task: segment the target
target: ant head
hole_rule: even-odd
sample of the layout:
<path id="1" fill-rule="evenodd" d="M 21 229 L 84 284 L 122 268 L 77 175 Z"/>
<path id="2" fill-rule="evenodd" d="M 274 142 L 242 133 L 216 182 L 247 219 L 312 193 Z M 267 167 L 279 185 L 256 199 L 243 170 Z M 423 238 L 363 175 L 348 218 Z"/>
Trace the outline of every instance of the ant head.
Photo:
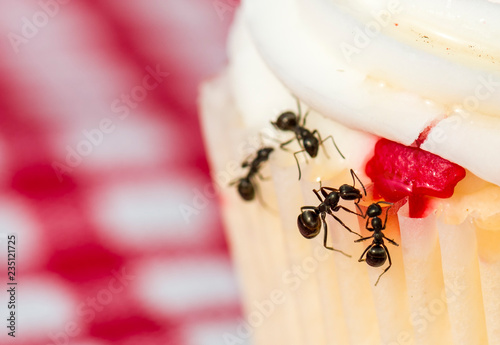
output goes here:
<path id="1" fill-rule="evenodd" d="M 372 203 L 368 208 L 366 214 L 371 218 L 380 216 L 382 213 L 382 209 L 378 203 Z"/>
<path id="2" fill-rule="evenodd" d="M 238 186 L 238 192 L 243 199 L 247 201 L 253 200 L 255 196 L 255 191 L 254 187 L 252 183 L 249 179 L 245 178 L 243 178 L 239 181 Z"/>
<path id="3" fill-rule="evenodd" d="M 267 160 L 270 154 L 273 152 L 274 148 L 270 147 L 265 147 L 257 151 L 257 157 L 258 159 Z"/>
<path id="4" fill-rule="evenodd" d="M 279 129 L 284 130 L 292 130 L 298 125 L 297 122 L 297 115 L 294 113 L 289 111 L 281 114 L 278 118 L 275 124 Z"/>

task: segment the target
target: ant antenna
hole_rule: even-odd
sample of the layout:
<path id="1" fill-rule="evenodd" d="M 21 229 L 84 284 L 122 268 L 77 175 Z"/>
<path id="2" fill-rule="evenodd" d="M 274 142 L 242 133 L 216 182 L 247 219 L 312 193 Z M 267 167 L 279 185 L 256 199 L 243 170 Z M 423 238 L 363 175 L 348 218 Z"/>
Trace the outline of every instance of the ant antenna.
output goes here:
<path id="1" fill-rule="evenodd" d="M 355 177 L 358 180 L 362 187 L 364 192 L 365 196 L 367 195 L 366 189 L 365 189 L 364 185 L 359 178 L 355 173 L 353 169 L 350 169 L 350 171 L 353 181 L 353 186 L 355 186 Z"/>
<path id="2" fill-rule="evenodd" d="M 302 115 L 300 101 L 298 97 L 294 95 L 292 95 L 295 99 L 297 104 L 298 114 L 298 121 L 296 122 L 300 123 L 300 119 Z"/>
<path id="3" fill-rule="evenodd" d="M 322 187 L 322 181 L 320 177 L 317 177 L 316 179 L 316 183 L 317 181 L 320 185 L 320 190 Z"/>

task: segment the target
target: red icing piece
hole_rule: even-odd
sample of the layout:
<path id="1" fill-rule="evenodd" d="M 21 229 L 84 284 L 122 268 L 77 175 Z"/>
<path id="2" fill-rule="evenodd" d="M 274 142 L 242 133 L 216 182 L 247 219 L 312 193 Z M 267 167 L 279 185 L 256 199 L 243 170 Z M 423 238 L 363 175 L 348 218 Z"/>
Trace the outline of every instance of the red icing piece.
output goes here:
<path id="1" fill-rule="evenodd" d="M 380 139 L 375 146 L 374 156 L 368 162 L 366 166 L 366 174 L 373 180 L 375 193 L 390 202 L 395 202 L 409 195 L 410 217 L 417 218 L 424 215 L 428 202 L 428 196 L 443 198 L 448 198 L 452 196 L 457 183 L 464 178 L 466 173 L 464 168 L 445 159 L 416 147 L 410 147 L 385 139 Z"/>

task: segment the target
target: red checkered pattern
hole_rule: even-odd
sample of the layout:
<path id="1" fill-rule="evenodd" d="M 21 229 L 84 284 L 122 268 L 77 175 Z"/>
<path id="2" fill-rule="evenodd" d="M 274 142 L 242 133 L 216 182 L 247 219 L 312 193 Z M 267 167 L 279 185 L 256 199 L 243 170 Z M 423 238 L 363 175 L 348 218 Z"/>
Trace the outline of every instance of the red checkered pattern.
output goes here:
<path id="1" fill-rule="evenodd" d="M 200 81 L 218 72 L 225 63 L 224 42 L 234 9 L 234 0 L 221 7 L 211 0 L 91 1 L 50 0 L 32 1 L 7 0 L 0 5 L 0 149 L 0 321 L 0 344 L 147 344 L 196 345 L 223 344 L 222 334 L 235 330 L 240 313 L 238 294 L 222 231 L 215 197 L 204 192 L 210 181 L 197 114 L 197 88 Z M 7 248 L 6 234 L 16 233 L 16 338 L 8 337 Z"/>

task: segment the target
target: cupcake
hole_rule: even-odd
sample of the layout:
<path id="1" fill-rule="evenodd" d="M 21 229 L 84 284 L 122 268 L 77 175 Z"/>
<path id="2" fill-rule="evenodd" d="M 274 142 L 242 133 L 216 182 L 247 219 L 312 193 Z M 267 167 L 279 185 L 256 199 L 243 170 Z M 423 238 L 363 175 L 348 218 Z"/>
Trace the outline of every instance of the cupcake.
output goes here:
<path id="1" fill-rule="evenodd" d="M 229 42 L 229 66 L 219 76 L 201 86 L 200 110 L 214 180 L 218 188 L 231 251 L 240 280 L 246 318 L 235 333 L 222 335 L 227 344 L 240 344 L 250 337 L 254 344 L 500 344 L 500 158 L 495 149 L 500 146 L 500 23 L 500 5 L 493 2 L 435 2 L 389 1 L 370 4 L 363 2 L 254 0 L 243 3 L 236 17 Z M 325 186 L 337 189 L 345 183 L 363 191 L 361 184 L 350 175 L 351 168 L 366 189 L 357 211 L 356 200 L 340 200 L 338 204 L 365 217 L 339 209 L 332 213 L 350 229 L 364 237 L 373 237 L 366 209 L 380 200 L 393 204 L 380 203 L 385 238 L 385 242 L 392 266 L 382 275 L 390 260 L 377 268 L 358 261 L 374 241 L 370 238 L 362 241 L 330 215 L 326 215 L 327 245 L 352 256 L 325 249 L 323 223 L 317 236 L 304 238 L 296 221 L 304 205 L 314 207 L 322 203 L 312 190 Z M 294 134 L 276 129 L 272 125 L 283 112 L 299 113 L 298 98 L 302 115 L 309 111 L 305 127 L 325 138 L 332 135 L 339 150 L 327 139 L 314 158 L 303 152 L 294 156 L 302 147 L 295 139 L 283 151 L 278 144 L 294 138 Z M 254 200 L 244 200 L 231 182 L 247 175 L 249 167 L 241 167 L 242 161 L 255 159 L 258 149 L 269 146 L 276 148 L 259 168 L 260 176 L 251 180 L 257 189 Z"/>

